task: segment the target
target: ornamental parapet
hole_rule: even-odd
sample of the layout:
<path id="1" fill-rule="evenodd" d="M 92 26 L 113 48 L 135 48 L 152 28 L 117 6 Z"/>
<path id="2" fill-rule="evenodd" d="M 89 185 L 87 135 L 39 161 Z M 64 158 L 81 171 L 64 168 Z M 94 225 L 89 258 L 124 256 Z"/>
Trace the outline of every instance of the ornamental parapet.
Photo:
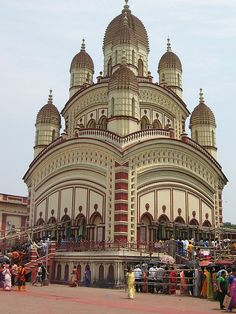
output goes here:
<path id="1" fill-rule="evenodd" d="M 139 131 L 130 134 L 126 136 L 122 137 L 112 132 L 106 130 L 96 129 L 77 129 L 76 132 L 76 136 L 80 138 L 84 138 L 82 137 L 88 138 L 99 139 L 105 142 L 108 142 L 116 146 L 119 146 L 120 148 L 124 148 L 132 144 L 134 144 L 138 142 L 142 142 L 146 141 L 150 139 L 161 138 L 171 138 L 173 137 L 172 130 L 155 129 L 151 129 Z"/>

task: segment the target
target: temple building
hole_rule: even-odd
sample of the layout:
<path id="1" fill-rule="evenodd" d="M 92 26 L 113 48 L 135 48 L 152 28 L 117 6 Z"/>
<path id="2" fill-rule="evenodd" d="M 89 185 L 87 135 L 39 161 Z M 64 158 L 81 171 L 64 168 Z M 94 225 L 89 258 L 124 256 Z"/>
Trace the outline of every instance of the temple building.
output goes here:
<path id="1" fill-rule="evenodd" d="M 89 49 L 83 39 L 80 51 L 73 58 L 70 67 L 69 99 L 60 113 L 53 102 L 53 97 L 51 91 L 47 102 L 37 114 L 35 128 L 34 158 L 23 178 L 28 187 L 30 208 L 29 225 L 42 227 L 37 236 L 41 237 L 49 234 L 59 241 L 71 240 L 90 243 L 85 252 L 81 247 L 76 253 L 61 251 L 55 254 L 53 279 L 62 282 L 71 271 L 76 260 L 82 272 L 89 266 L 94 283 L 105 277 L 113 278 L 118 285 L 123 275 L 124 262 L 140 255 L 138 248 L 148 244 L 151 251 L 156 241 L 168 239 L 172 236 L 180 238 L 210 238 L 215 236 L 222 223 L 222 193 L 227 180 L 217 159 L 216 122 L 214 114 L 206 102 L 202 90 L 192 114 L 183 100 L 183 71 L 182 62 L 173 51 L 168 37 L 167 48 L 160 60 L 157 69 L 151 69 L 158 72 L 159 82 L 154 81 L 148 64 L 149 46 L 148 34 L 141 20 L 132 13 L 127 0 L 121 12 L 112 20 L 106 29 L 103 44 L 104 67 L 95 80 L 94 73 L 93 52 L 88 53 Z M 115 244 L 123 245 L 124 250 L 103 250 L 102 243 L 111 247 Z M 191 137 L 186 134 L 188 116 L 190 120 Z M 62 118 L 66 129 L 61 131 Z M 98 246 L 92 251 L 91 243 Z"/>

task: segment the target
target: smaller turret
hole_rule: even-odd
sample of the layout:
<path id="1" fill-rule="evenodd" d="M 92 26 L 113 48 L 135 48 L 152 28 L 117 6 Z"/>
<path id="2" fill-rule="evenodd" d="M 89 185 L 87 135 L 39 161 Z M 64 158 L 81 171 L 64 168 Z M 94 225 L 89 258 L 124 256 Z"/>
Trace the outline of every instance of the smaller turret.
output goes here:
<path id="1" fill-rule="evenodd" d="M 48 103 L 41 108 L 37 115 L 35 127 L 36 127 L 35 143 L 34 150 L 34 157 L 35 157 L 48 145 L 60 136 L 61 120 L 60 114 L 57 108 L 53 105 L 53 101 L 52 90 L 50 90 L 50 93 L 48 99 Z"/>
<path id="2" fill-rule="evenodd" d="M 171 47 L 170 40 L 168 37 L 167 42 L 167 51 L 161 58 L 159 62 L 158 68 L 159 80 L 159 85 L 161 86 L 165 86 L 169 88 L 173 91 L 180 97 L 182 98 L 182 66 L 181 62 L 179 58 L 176 54 L 172 52 Z"/>
<path id="3" fill-rule="evenodd" d="M 191 129 L 191 135 L 192 139 L 202 146 L 215 158 L 216 158 L 216 153 L 217 151 L 215 135 L 216 131 L 216 124 L 214 115 L 212 111 L 205 103 L 204 97 L 203 94 L 202 89 L 200 89 L 200 95 L 199 104 L 194 110 L 191 115 L 189 128 Z"/>
<path id="4" fill-rule="evenodd" d="M 71 63 L 70 70 L 71 77 L 70 86 L 70 97 L 74 95 L 77 91 L 83 87 L 89 86 L 89 85 L 93 84 L 94 64 L 92 59 L 88 53 L 86 52 L 85 45 L 85 40 L 83 39 L 80 52 L 74 57 Z"/>

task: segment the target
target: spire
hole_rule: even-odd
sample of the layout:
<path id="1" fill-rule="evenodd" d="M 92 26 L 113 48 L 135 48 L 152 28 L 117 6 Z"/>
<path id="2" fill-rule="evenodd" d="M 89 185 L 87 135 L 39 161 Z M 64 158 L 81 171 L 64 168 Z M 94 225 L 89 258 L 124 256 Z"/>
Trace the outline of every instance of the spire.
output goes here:
<path id="1" fill-rule="evenodd" d="M 170 52 L 171 50 L 171 46 L 170 39 L 168 36 L 167 41 L 167 52 Z"/>
<path id="2" fill-rule="evenodd" d="M 125 0 L 125 4 L 124 7 L 123 12 L 128 11 L 130 11 L 128 3 L 129 0 Z"/>
<path id="3" fill-rule="evenodd" d="M 83 37 L 81 47 L 81 51 L 85 51 L 85 47 L 86 49 L 85 44 L 85 39 Z"/>
<path id="4" fill-rule="evenodd" d="M 53 104 L 53 98 L 52 91 L 50 88 L 48 99 L 48 104 Z"/>
<path id="5" fill-rule="evenodd" d="M 200 88 L 199 99 L 199 103 L 201 104 L 205 104 L 204 96 L 202 88 Z"/>

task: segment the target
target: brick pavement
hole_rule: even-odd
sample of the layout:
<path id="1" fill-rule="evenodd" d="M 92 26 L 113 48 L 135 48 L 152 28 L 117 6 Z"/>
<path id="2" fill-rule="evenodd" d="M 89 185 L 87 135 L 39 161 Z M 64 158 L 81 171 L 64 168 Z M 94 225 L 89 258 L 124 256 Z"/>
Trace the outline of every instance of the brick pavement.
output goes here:
<path id="1" fill-rule="evenodd" d="M 125 291 L 120 290 L 88 288 L 82 287 L 73 288 L 61 285 L 51 285 L 47 287 L 39 287 L 27 286 L 27 292 L 10 291 L 10 292 L 0 291 L 0 313 L 9 314 L 59 314 L 119 314 L 145 313 L 168 314 L 198 314 L 221 313 L 218 302 L 209 301 L 196 298 L 175 296 L 144 294 L 137 294 L 135 300 L 129 300 Z"/>

